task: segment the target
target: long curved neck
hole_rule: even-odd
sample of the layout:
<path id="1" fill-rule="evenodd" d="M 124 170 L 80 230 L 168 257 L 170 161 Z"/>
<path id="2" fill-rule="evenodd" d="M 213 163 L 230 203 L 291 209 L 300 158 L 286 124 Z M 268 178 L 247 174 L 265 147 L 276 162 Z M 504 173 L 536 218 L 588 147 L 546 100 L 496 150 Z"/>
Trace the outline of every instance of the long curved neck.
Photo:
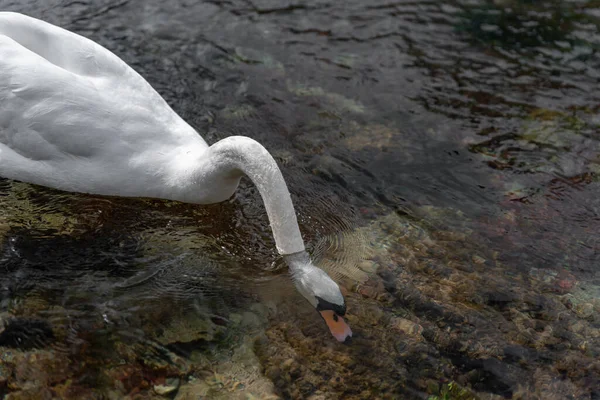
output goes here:
<path id="1" fill-rule="evenodd" d="M 299 228 L 293 204 L 287 186 L 279 168 L 271 155 L 261 144 L 250 138 L 241 136 L 233 136 L 224 139 L 212 145 L 208 150 L 209 155 L 208 162 L 212 168 L 211 174 L 214 186 L 231 184 L 234 190 L 241 174 L 247 175 L 257 187 L 263 200 L 270 223 L 278 252 L 283 255 L 296 253 L 304 251 L 305 247 Z M 207 168 L 207 164 L 203 165 Z"/>

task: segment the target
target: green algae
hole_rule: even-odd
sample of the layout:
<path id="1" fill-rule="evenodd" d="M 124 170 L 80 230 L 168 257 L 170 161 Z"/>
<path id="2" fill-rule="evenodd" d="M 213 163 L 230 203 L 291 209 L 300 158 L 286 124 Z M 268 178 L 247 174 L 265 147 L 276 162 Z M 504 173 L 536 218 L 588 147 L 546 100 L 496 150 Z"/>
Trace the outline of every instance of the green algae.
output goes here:
<path id="1" fill-rule="evenodd" d="M 221 110 L 220 115 L 227 119 L 244 119 L 249 117 L 255 114 L 255 110 L 251 106 L 247 105 L 242 105 L 238 107 L 228 106 Z"/>
<path id="2" fill-rule="evenodd" d="M 24 183 L 12 181 L 5 181 L 8 186 L 4 196 L 0 197 L 0 235 L 5 236 L 8 231 L 13 228 L 53 232 L 60 234 L 75 234 L 83 221 L 65 212 L 66 208 L 44 209 L 44 212 L 40 212 L 40 203 L 42 199 L 36 199 L 37 191 L 37 186 Z M 55 204 L 64 206 L 63 202 L 59 201 Z M 66 199 L 69 195 L 58 195 Z M 55 191 L 48 189 L 43 190 L 54 193 Z"/>
<path id="3" fill-rule="evenodd" d="M 590 120 L 585 110 L 579 110 L 577 114 L 545 109 L 535 109 L 523 121 L 518 133 L 499 135 L 479 143 L 469 146 L 472 152 L 480 154 L 487 163 L 495 169 L 516 171 L 522 173 L 556 174 L 593 181 L 597 174 L 598 166 L 597 154 L 600 149 L 595 141 L 590 140 L 590 135 L 597 127 L 595 123 Z M 519 177 L 514 176 L 515 181 L 509 181 L 506 185 L 525 185 L 518 181 Z M 507 192 L 513 192 L 513 188 L 507 188 Z M 526 188 L 525 192 L 535 189 Z"/>

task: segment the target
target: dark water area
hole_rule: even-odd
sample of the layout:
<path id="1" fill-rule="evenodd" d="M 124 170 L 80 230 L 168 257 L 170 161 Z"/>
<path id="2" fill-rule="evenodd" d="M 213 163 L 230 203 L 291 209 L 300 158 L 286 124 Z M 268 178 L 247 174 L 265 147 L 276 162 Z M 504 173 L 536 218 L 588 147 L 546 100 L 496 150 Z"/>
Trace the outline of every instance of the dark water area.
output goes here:
<path id="1" fill-rule="evenodd" d="M 0 185 L 0 395 L 9 398 L 128 398 L 441 399 L 600 399 L 600 4 L 596 1 L 295 1 L 291 0 L 169 1 L 0 1 L 0 9 L 23 12 L 88 37 L 114 52 L 146 78 L 171 106 L 211 144 L 229 135 L 245 135 L 260 141 L 277 159 L 292 195 L 305 241 L 312 255 L 342 286 L 348 302 L 348 320 L 355 334 L 352 345 L 336 344 L 319 317 L 293 288 L 275 248 L 260 196 L 247 179 L 231 200 L 218 205 L 200 206 L 156 200 L 110 198 L 67 193 L 2 179 Z"/>

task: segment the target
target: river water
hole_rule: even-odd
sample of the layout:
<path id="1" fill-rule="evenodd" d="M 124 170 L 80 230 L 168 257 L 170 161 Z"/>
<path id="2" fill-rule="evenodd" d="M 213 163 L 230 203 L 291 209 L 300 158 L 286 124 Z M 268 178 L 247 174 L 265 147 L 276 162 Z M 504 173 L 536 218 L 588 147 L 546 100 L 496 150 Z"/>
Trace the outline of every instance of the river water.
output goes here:
<path id="1" fill-rule="evenodd" d="M 0 1 L 0 9 L 23 12 L 82 34 L 109 48 L 145 77 L 178 113 L 210 143 L 231 135 L 246 135 L 263 143 L 276 158 L 290 188 L 307 246 L 317 262 L 339 282 L 347 296 L 349 322 L 355 334 L 350 346 L 336 343 L 320 318 L 293 288 L 275 248 L 259 194 L 247 179 L 230 201 L 208 207 L 156 200 L 111 198 L 68 193 L 0 179 L 0 320 L 0 394 L 12 398 L 129 398 L 440 399 L 600 399 L 600 4 L 596 1 L 432 1 L 158 0 Z"/>

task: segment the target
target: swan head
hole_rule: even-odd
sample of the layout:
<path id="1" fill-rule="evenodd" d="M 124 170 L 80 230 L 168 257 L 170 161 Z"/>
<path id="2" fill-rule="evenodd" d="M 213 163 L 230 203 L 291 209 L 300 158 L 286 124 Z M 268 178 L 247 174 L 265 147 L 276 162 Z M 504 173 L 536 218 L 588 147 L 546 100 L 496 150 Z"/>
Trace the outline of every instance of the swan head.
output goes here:
<path id="1" fill-rule="evenodd" d="M 312 264 L 308 253 L 302 252 L 284 256 L 291 272 L 293 281 L 297 289 L 320 314 L 325 321 L 333 336 L 340 342 L 344 342 L 352 336 L 352 331 L 342 317 L 345 315 L 346 309 L 344 298 L 339 287 L 329 276 L 326 272 Z"/>

